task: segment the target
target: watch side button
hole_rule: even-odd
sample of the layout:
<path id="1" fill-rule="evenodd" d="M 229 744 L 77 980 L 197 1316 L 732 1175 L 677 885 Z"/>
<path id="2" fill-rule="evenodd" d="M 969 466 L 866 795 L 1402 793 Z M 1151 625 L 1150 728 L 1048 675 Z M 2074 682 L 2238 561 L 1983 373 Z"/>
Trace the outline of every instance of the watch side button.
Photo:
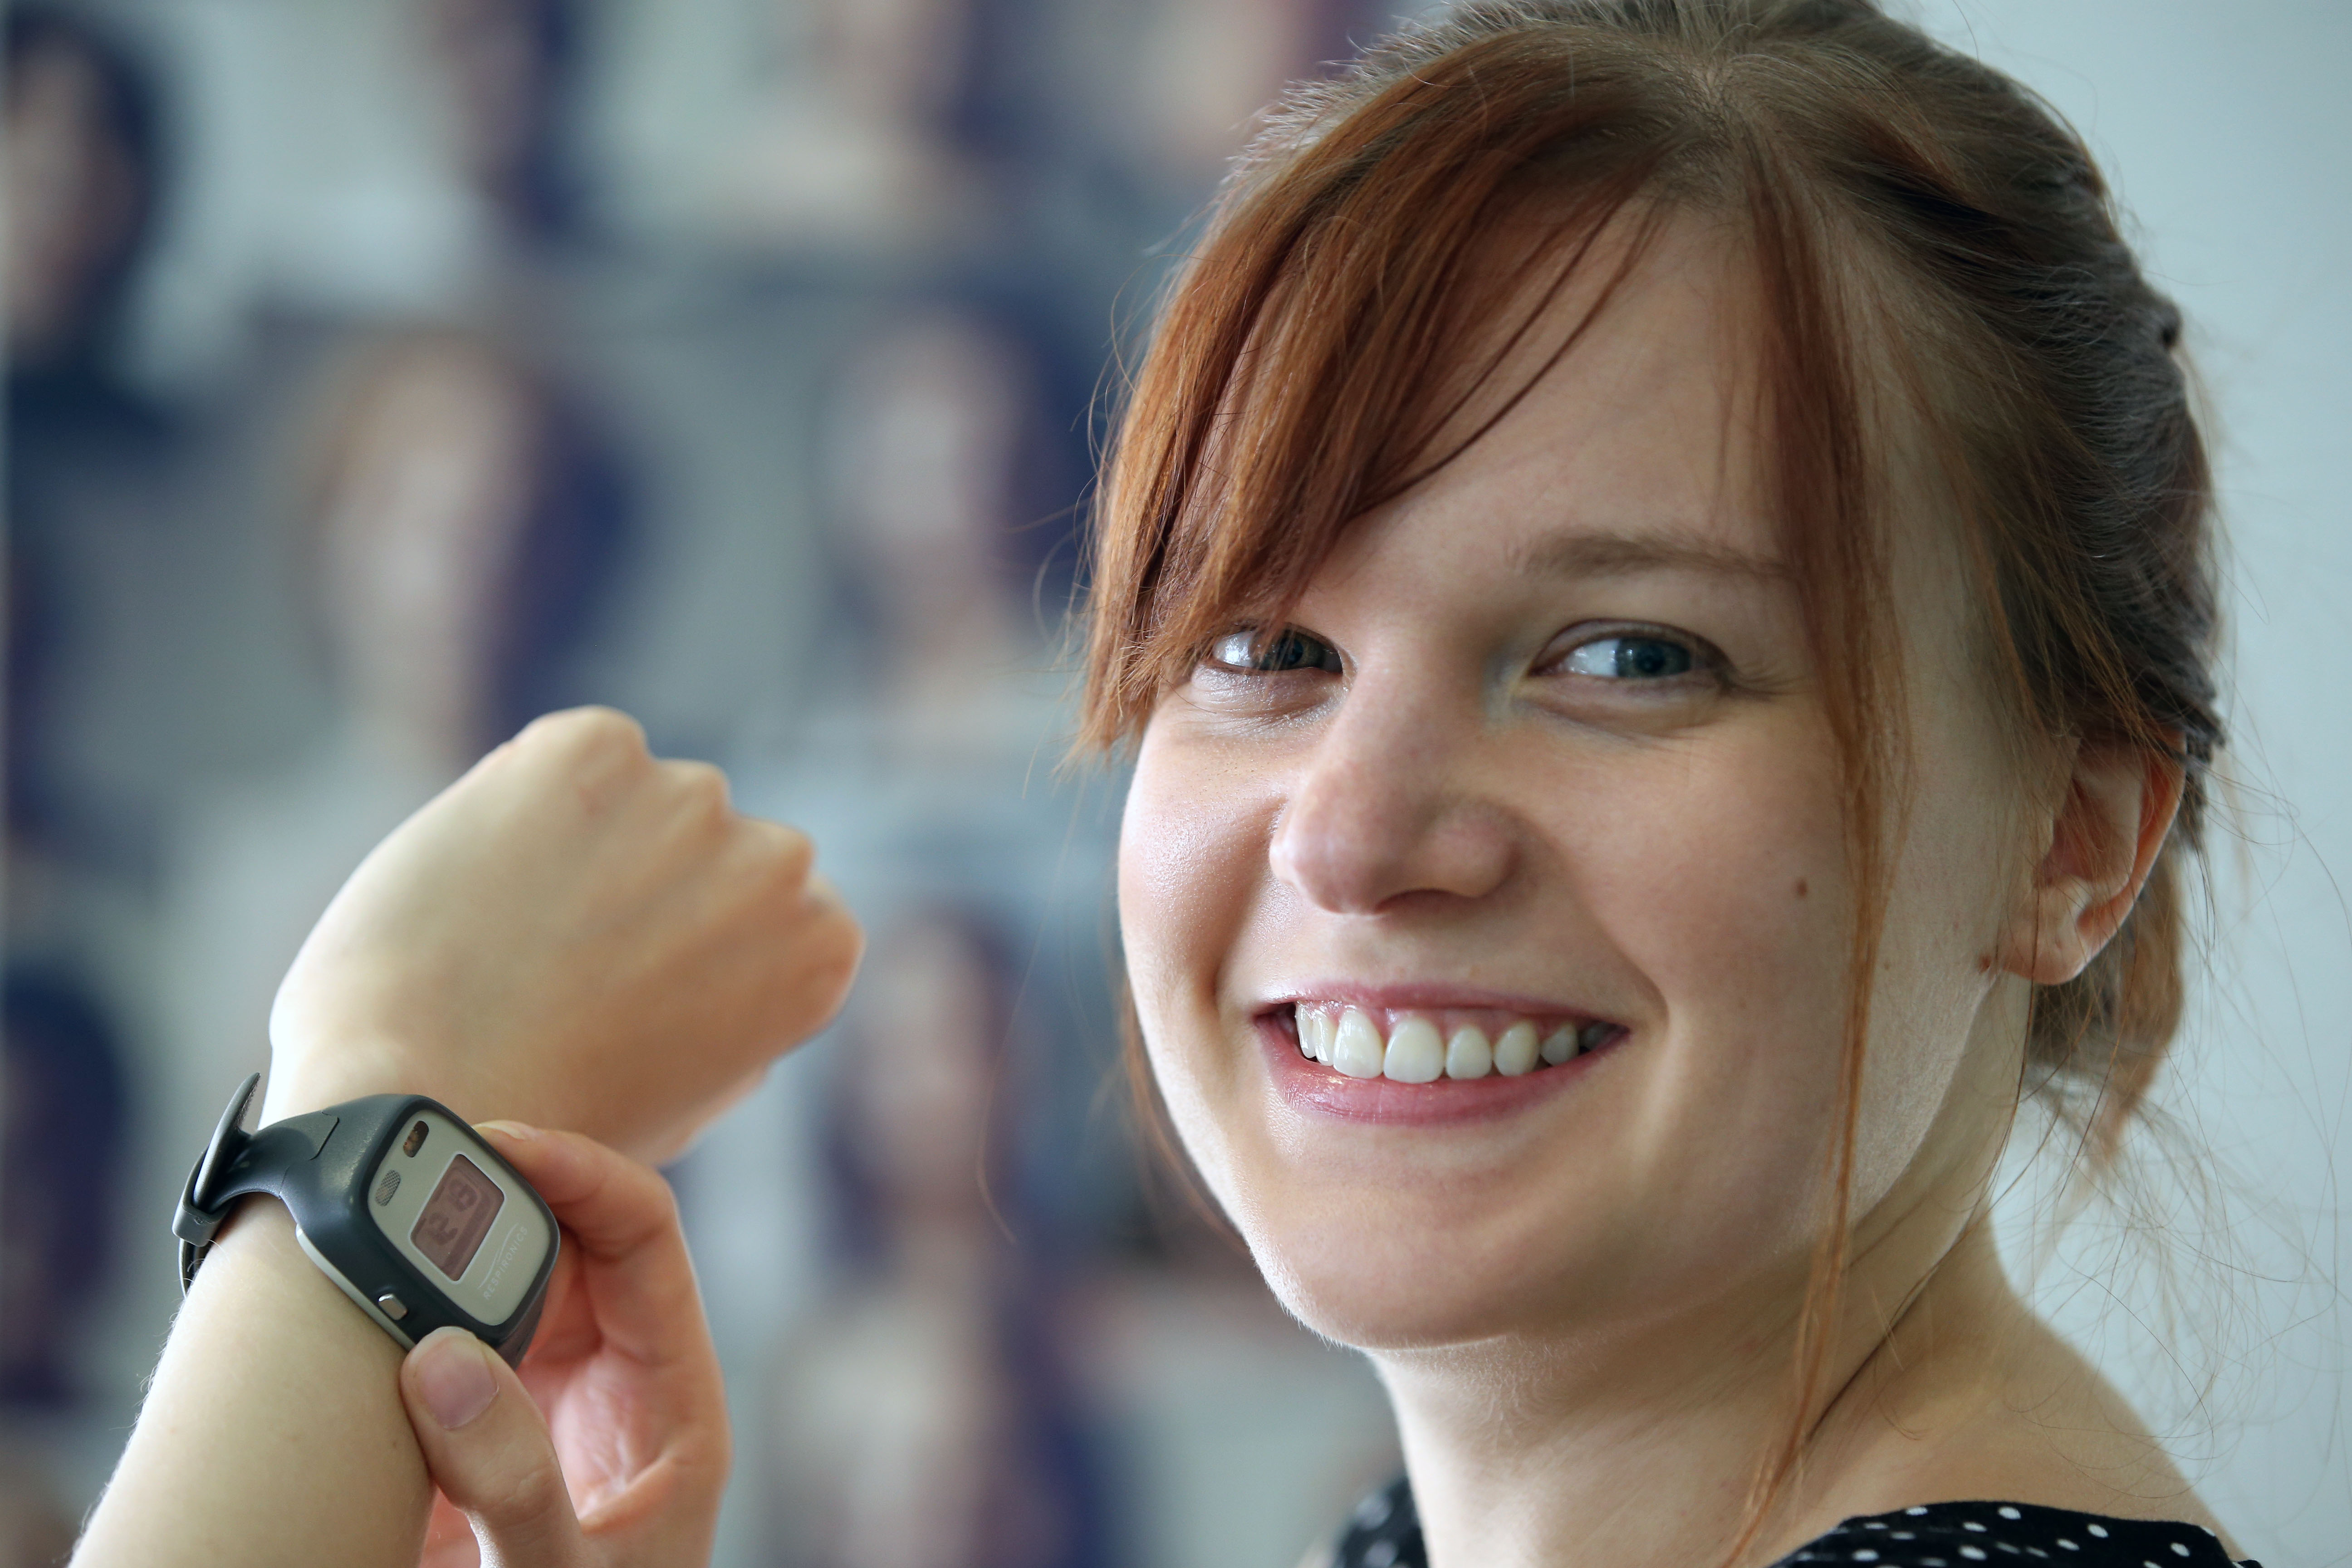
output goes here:
<path id="1" fill-rule="evenodd" d="M 405 1318 L 408 1310 L 394 1292 L 388 1290 L 377 1294 L 375 1302 L 387 1317 L 396 1321 Z"/>

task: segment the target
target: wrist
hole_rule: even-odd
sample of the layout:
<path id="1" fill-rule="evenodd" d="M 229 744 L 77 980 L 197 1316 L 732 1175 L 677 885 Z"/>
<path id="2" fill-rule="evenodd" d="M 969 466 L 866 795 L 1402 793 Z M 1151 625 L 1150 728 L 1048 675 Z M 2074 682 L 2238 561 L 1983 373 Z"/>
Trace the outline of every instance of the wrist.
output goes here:
<path id="1" fill-rule="evenodd" d="M 300 1248 L 293 1218 L 281 1202 L 263 1194 L 239 1199 L 222 1228 L 189 1293 L 197 1311 L 218 1311 L 220 1301 L 233 1302 L 236 1316 L 277 1326 L 299 1321 L 305 1332 L 331 1340 L 365 1360 L 396 1365 L 401 1351 L 360 1314 Z"/>
<path id="2" fill-rule="evenodd" d="M 261 1100 L 260 1125 L 268 1124 L 362 1097 L 386 1093 L 425 1094 L 467 1115 L 475 1113 L 465 1092 L 394 1039 L 381 1034 L 345 1036 L 331 1044 L 290 1051 L 274 1047 Z"/>

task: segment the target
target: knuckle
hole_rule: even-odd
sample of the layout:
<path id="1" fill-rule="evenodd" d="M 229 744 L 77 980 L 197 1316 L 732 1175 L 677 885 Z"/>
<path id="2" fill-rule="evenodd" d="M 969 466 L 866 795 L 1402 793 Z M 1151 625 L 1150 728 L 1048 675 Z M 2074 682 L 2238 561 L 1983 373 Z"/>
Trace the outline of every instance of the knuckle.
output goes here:
<path id="1" fill-rule="evenodd" d="M 680 1213 L 676 1193 L 667 1179 L 652 1167 L 639 1166 L 644 1174 L 643 1202 L 649 1227 L 655 1234 L 666 1234 L 680 1227 Z"/>
<path id="2" fill-rule="evenodd" d="M 592 706 L 566 710 L 541 716 L 527 726 L 519 738 L 527 742 L 535 741 L 551 750 L 588 757 L 612 756 L 618 757 L 646 753 L 646 733 L 636 721 L 614 709 Z"/>
<path id="3" fill-rule="evenodd" d="M 780 882 L 797 891 L 805 886 L 814 862 L 815 847 L 808 836 L 797 829 L 777 824 L 761 824 L 762 847 L 772 875 Z"/>
<path id="4" fill-rule="evenodd" d="M 854 972 L 862 959 L 866 944 L 866 934 L 861 925 L 845 910 L 835 910 L 822 924 L 817 944 L 824 968 L 840 972 Z"/>
<path id="5" fill-rule="evenodd" d="M 680 801 L 688 812 L 700 816 L 724 816 L 731 812 L 730 790 L 725 772 L 715 764 L 700 761 L 680 760 L 666 762 L 661 764 Z"/>

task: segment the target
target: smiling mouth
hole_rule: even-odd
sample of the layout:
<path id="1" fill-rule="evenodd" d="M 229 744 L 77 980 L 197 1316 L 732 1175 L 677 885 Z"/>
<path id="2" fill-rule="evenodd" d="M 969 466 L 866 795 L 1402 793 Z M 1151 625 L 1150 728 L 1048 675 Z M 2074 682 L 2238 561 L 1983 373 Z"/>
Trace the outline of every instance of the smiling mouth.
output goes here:
<path id="1" fill-rule="evenodd" d="M 1625 1026 L 1602 1020 L 1566 1017 L 1532 1017 L 1489 1010 L 1438 1010 L 1389 1009 L 1301 1001 L 1274 1016 L 1279 1021 L 1286 1011 L 1300 1055 L 1348 1078 L 1413 1084 L 1525 1075 L 1565 1064 L 1624 1037 Z"/>

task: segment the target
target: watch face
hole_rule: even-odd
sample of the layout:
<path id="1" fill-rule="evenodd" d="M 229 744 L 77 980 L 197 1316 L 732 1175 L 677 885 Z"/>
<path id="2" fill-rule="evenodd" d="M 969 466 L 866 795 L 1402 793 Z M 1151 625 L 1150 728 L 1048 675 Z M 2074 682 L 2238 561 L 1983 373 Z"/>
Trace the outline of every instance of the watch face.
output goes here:
<path id="1" fill-rule="evenodd" d="M 477 1320 L 490 1326 L 506 1322 L 520 1305 L 555 1239 L 543 1211 L 523 1184 L 491 1155 L 471 1130 L 434 1110 L 418 1110 L 393 1139 L 370 1177 L 368 1209 L 378 1226 L 425 1280 Z"/>
<path id="2" fill-rule="evenodd" d="M 410 1239 L 452 1282 L 462 1279 L 505 1200 L 505 1193 L 471 1161 L 460 1153 L 452 1159 L 410 1233 Z"/>

